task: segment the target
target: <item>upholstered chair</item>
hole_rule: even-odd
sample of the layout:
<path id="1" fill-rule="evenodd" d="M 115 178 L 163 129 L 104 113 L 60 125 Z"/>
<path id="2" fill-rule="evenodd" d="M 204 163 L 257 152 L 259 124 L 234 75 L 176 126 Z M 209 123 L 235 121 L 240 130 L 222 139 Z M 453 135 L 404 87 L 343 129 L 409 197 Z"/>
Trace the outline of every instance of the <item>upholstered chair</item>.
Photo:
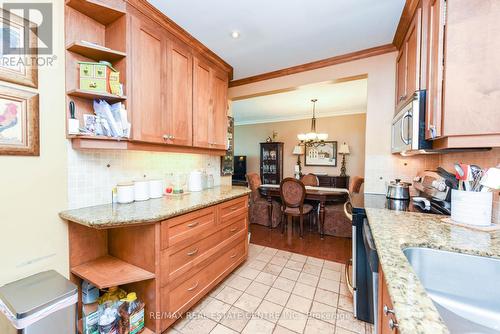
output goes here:
<path id="1" fill-rule="evenodd" d="M 351 238 L 352 236 L 352 209 L 349 198 L 344 202 L 338 202 L 328 203 L 325 206 L 325 217 L 324 230 L 325 234 L 333 236 Z M 364 178 L 356 176 L 351 179 L 349 190 L 350 193 L 359 193 L 364 182 Z"/>
<path id="2" fill-rule="evenodd" d="M 286 218 L 293 221 L 293 217 L 299 217 L 300 229 L 300 238 L 303 238 L 303 223 L 305 215 L 310 215 L 313 210 L 313 206 L 309 204 L 305 204 L 304 202 L 306 191 L 304 184 L 300 181 L 293 178 L 286 178 L 280 182 L 280 194 L 282 203 L 281 207 L 282 219 L 282 233 L 284 232 L 286 223 L 283 218 Z"/>
<path id="3" fill-rule="evenodd" d="M 305 174 L 307 175 L 303 175 L 301 178 L 302 183 L 306 186 L 315 186 L 315 187 L 319 186 L 319 180 L 317 176 L 313 174 Z"/>
<path id="4" fill-rule="evenodd" d="M 250 223 L 262 225 L 275 228 L 279 224 L 280 220 L 281 210 L 280 205 L 277 201 L 273 200 L 272 203 L 272 220 L 273 221 L 269 222 L 268 205 L 267 199 L 261 196 L 259 191 L 259 187 L 261 184 L 261 180 L 259 174 L 255 173 L 250 173 L 246 175 L 248 186 L 252 191 L 250 195 L 249 206 L 249 215 Z"/>

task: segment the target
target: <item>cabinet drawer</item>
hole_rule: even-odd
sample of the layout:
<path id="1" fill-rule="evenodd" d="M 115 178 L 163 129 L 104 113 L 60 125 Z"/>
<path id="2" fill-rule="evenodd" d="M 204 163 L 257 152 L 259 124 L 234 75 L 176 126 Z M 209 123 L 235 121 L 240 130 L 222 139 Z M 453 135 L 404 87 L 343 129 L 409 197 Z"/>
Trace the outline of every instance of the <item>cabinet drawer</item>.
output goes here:
<path id="1" fill-rule="evenodd" d="M 177 247 L 163 251 L 161 256 L 162 268 L 169 269 L 162 272 L 161 283 L 164 287 L 173 275 L 181 275 L 212 256 L 224 247 L 224 243 L 242 231 L 246 229 L 246 225 L 247 219 L 246 214 L 243 214 L 227 226 L 205 238 L 180 249 Z"/>
<path id="2" fill-rule="evenodd" d="M 248 196 L 244 196 L 239 198 L 231 200 L 227 202 L 220 204 L 219 205 L 220 222 L 223 223 L 227 222 L 228 220 L 232 218 L 248 211 Z"/>
<path id="3" fill-rule="evenodd" d="M 184 312 L 186 307 L 189 307 L 204 296 L 212 286 L 214 282 L 221 276 L 226 273 L 229 268 L 237 263 L 245 254 L 246 238 L 241 238 L 228 250 L 224 251 L 220 256 L 216 257 L 212 263 L 200 270 L 180 284 L 171 290 L 166 289 L 162 289 L 161 298 L 162 312 Z"/>
<path id="4" fill-rule="evenodd" d="M 215 227 L 215 207 L 211 207 L 196 211 L 162 222 L 161 231 L 161 248 L 165 249 L 180 242 L 191 238 L 198 239 L 200 235 Z"/>

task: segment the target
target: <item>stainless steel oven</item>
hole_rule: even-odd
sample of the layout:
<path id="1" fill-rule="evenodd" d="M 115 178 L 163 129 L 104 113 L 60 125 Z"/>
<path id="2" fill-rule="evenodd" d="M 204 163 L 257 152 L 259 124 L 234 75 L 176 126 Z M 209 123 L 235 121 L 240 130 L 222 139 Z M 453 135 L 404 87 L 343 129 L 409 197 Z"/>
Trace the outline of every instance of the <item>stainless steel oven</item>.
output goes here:
<path id="1" fill-rule="evenodd" d="M 407 104 L 402 107 L 393 119 L 392 123 L 391 140 L 391 149 L 392 153 L 405 153 L 429 149 L 432 147 L 432 142 L 425 140 L 425 90 L 415 92 L 412 99 Z"/>

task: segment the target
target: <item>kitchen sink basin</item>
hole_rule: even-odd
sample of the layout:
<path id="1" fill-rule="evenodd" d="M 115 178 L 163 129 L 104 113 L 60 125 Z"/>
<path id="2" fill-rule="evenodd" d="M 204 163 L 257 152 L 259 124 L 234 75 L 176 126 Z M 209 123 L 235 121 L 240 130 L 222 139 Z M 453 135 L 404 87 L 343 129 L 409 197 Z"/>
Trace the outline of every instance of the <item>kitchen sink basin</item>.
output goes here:
<path id="1" fill-rule="evenodd" d="M 482 333 L 486 334 L 493 333 L 500 333 L 500 259 L 470 255 L 446 251 L 423 248 L 413 247 L 404 249 L 403 251 L 429 296 L 433 301 L 438 311 L 452 334 L 457 333 Z"/>

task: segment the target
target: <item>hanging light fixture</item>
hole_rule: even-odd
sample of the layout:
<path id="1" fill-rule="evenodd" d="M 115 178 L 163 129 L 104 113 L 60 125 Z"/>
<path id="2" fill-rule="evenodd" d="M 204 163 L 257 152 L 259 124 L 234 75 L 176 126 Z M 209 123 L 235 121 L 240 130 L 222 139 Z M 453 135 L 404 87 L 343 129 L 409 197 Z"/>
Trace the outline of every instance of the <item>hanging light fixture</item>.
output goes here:
<path id="1" fill-rule="evenodd" d="M 302 145 L 309 146 L 317 147 L 323 145 L 328 138 L 328 134 L 324 133 L 316 133 L 316 124 L 315 109 L 315 105 L 318 99 L 312 99 L 311 101 L 313 104 L 313 116 L 311 122 L 311 131 L 308 133 L 302 133 L 297 135 L 298 139 Z"/>

